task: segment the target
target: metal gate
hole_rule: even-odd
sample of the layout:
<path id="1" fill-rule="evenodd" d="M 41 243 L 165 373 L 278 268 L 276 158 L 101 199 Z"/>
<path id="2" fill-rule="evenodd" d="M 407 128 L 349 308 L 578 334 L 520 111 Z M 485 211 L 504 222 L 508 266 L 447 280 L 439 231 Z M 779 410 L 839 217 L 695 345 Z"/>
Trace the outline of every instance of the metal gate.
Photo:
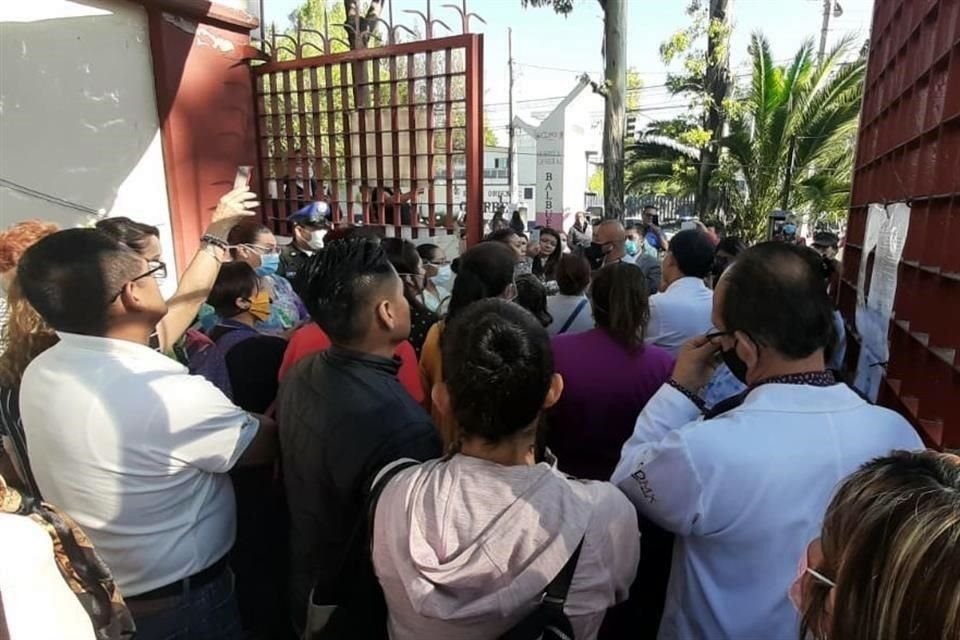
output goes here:
<path id="1" fill-rule="evenodd" d="M 253 64 L 259 166 L 257 172 L 265 219 L 279 231 L 288 231 L 285 219 L 310 201 L 328 202 L 335 225 L 362 224 L 382 228 L 385 235 L 415 239 L 465 229 L 468 245 L 479 241 L 482 234 L 483 122 L 483 35 L 467 33 L 471 16 L 464 7 L 446 6 L 459 12 L 463 35 L 433 38 L 434 25 L 447 25 L 433 18 L 428 0 L 426 14 L 412 11 L 423 19 L 427 39 L 398 42 L 400 32 L 417 37 L 409 28 L 381 19 L 384 45 L 346 51 L 347 42 L 330 34 L 329 25 L 322 32 L 298 26 L 290 35 L 274 32 L 263 42 L 261 64 Z M 455 193 L 465 193 L 465 200 L 455 200 Z"/>

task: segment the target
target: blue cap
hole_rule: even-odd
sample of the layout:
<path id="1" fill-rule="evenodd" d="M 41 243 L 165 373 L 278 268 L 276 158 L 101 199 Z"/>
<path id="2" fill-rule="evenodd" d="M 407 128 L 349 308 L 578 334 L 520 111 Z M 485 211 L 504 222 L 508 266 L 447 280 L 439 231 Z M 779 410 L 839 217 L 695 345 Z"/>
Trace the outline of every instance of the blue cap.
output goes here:
<path id="1" fill-rule="evenodd" d="M 305 206 L 293 214 L 289 216 L 288 221 L 295 224 L 307 226 L 327 226 L 330 220 L 331 212 L 329 205 L 325 202 L 321 201 L 315 201 Z"/>

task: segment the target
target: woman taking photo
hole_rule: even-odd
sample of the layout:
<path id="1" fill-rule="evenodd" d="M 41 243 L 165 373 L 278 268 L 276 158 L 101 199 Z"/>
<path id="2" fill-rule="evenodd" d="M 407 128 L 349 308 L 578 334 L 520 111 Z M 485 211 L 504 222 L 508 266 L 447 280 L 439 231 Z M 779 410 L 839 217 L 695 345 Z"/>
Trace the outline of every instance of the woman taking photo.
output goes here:
<path id="1" fill-rule="evenodd" d="M 827 510 L 820 538 L 814 540 L 801 555 L 798 576 L 789 592 L 802 617 L 800 638 L 844 640 L 943 640 L 960 638 L 960 457 L 948 453 L 900 451 L 867 463 L 843 483 Z"/>
<path id="2" fill-rule="evenodd" d="M 468 250 L 458 261 L 457 274 L 446 319 L 433 325 L 428 333 L 421 356 L 420 367 L 426 398 L 424 404 L 441 432 L 446 448 L 453 444 L 455 437 L 455 426 L 452 418 L 441 413 L 433 406 L 431 393 L 434 386 L 441 381 L 442 371 L 441 349 L 445 323 L 452 320 L 472 303 L 488 298 L 504 298 L 510 300 L 516 299 L 516 287 L 514 279 L 514 271 L 517 254 L 499 242 L 484 242 Z"/>
<path id="3" fill-rule="evenodd" d="M 637 417 L 649 399 L 670 376 L 674 360 L 667 351 L 653 345 L 643 345 L 649 313 L 645 279 L 641 270 L 630 264 L 617 263 L 600 269 L 591 286 L 591 307 L 597 328 L 582 333 L 560 335 L 554 338 L 553 345 L 557 371 L 566 381 L 564 394 L 548 416 L 549 427 L 547 443 L 557 457 L 560 469 L 577 477 L 600 480 L 608 480 L 619 460 L 622 445 L 632 433 Z"/>
<path id="4" fill-rule="evenodd" d="M 435 391 L 438 407 L 459 425 L 461 445 L 455 454 L 401 471 L 387 484 L 377 504 L 373 528 L 373 563 L 389 608 L 388 635 L 395 640 L 487 640 L 500 637 L 538 607 L 546 587 L 570 560 L 574 568 L 564 610 L 577 640 L 594 640 L 607 609 L 627 597 L 639 556 L 636 513 L 620 492 L 609 483 L 572 481 L 546 463 L 535 463 L 534 448 L 541 413 L 555 404 L 563 389 L 563 380 L 554 370 L 548 334 L 530 313 L 501 299 L 490 299 L 460 310 L 448 324 L 444 338 L 443 379 Z"/>

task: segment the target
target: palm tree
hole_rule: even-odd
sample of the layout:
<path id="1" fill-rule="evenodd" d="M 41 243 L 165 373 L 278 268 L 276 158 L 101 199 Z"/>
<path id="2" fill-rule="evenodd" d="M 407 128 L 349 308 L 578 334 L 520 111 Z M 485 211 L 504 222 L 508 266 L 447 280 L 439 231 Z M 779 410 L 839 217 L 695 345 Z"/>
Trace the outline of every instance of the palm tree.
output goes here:
<path id="1" fill-rule="evenodd" d="M 843 62 L 854 50 L 852 38 L 843 38 L 818 65 L 813 40 L 806 41 L 787 66 L 774 65 L 768 41 L 759 33 L 753 35 L 750 48 L 753 68 L 751 83 L 737 92 L 732 108 L 728 108 L 729 134 L 720 141 L 723 152 L 712 181 L 714 188 L 724 190 L 728 203 L 725 222 L 730 230 L 754 241 L 762 236 L 768 214 L 781 207 L 815 216 L 842 211 L 848 204 L 856 133 L 865 69 L 864 57 L 848 63 Z M 701 167 L 701 151 L 678 141 L 684 132 L 683 121 L 654 123 L 628 153 L 627 190 L 633 192 L 648 190 L 684 195 L 695 193 Z"/>
<path id="2" fill-rule="evenodd" d="M 752 82 L 739 101 L 743 108 L 730 117 L 730 134 L 722 141 L 732 168 L 742 178 L 743 188 L 736 191 L 738 206 L 733 207 L 733 227 L 747 238 L 760 238 L 769 212 L 779 208 L 814 214 L 846 207 L 849 198 L 854 138 L 856 134 L 866 64 L 861 57 L 850 63 L 842 63 L 853 49 L 852 38 L 844 38 L 817 64 L 813 39 L 804 43 L 788 66 L 774 65 L 769 44 L 761 34 L 753 34 L 751 45 L 753 64 Z"/>

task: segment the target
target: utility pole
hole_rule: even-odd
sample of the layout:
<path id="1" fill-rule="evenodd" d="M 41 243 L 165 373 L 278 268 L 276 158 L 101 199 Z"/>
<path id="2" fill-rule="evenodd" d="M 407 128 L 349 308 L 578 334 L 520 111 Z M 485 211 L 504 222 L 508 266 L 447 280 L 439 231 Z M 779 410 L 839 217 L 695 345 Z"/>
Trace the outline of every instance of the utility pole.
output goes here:
<path id="1" fill-rule="evenodd" d="M 624 149 L 625 127 L 626 53 L 626 17 L 627 5 L 626 0 L 606 0 L 603 6 L 605 10 L 604 33 L 605 80 L 604 84 L 605 108 L 602 150 L 604 161 L 604 219 L 624 219 Z"/>
<path id="2" fill-rule="evenodd" d="M 517 141 L 515 133 L 514 120 L 514 83 L 515 79 L 514 68 L 514 62 L 512 54 L 512 28 L 508 28 L 508 40 L 509 90 L 508 100 L 509 136 L 507 164 L 509 184 L 510 205 L 514 206 L 520 201 L 519 194 L 517 158 Z"/>
<path id="3" fill-rule="evenodd" d="M 818 55 L 818 63 L 822 63 L 825 55 L 829 29 L 829 24 L 831 16 L 839 18 L 843 15 L 843 10 L 838 0 L 823 0 L 823 5 L 822 24 Z"/>

